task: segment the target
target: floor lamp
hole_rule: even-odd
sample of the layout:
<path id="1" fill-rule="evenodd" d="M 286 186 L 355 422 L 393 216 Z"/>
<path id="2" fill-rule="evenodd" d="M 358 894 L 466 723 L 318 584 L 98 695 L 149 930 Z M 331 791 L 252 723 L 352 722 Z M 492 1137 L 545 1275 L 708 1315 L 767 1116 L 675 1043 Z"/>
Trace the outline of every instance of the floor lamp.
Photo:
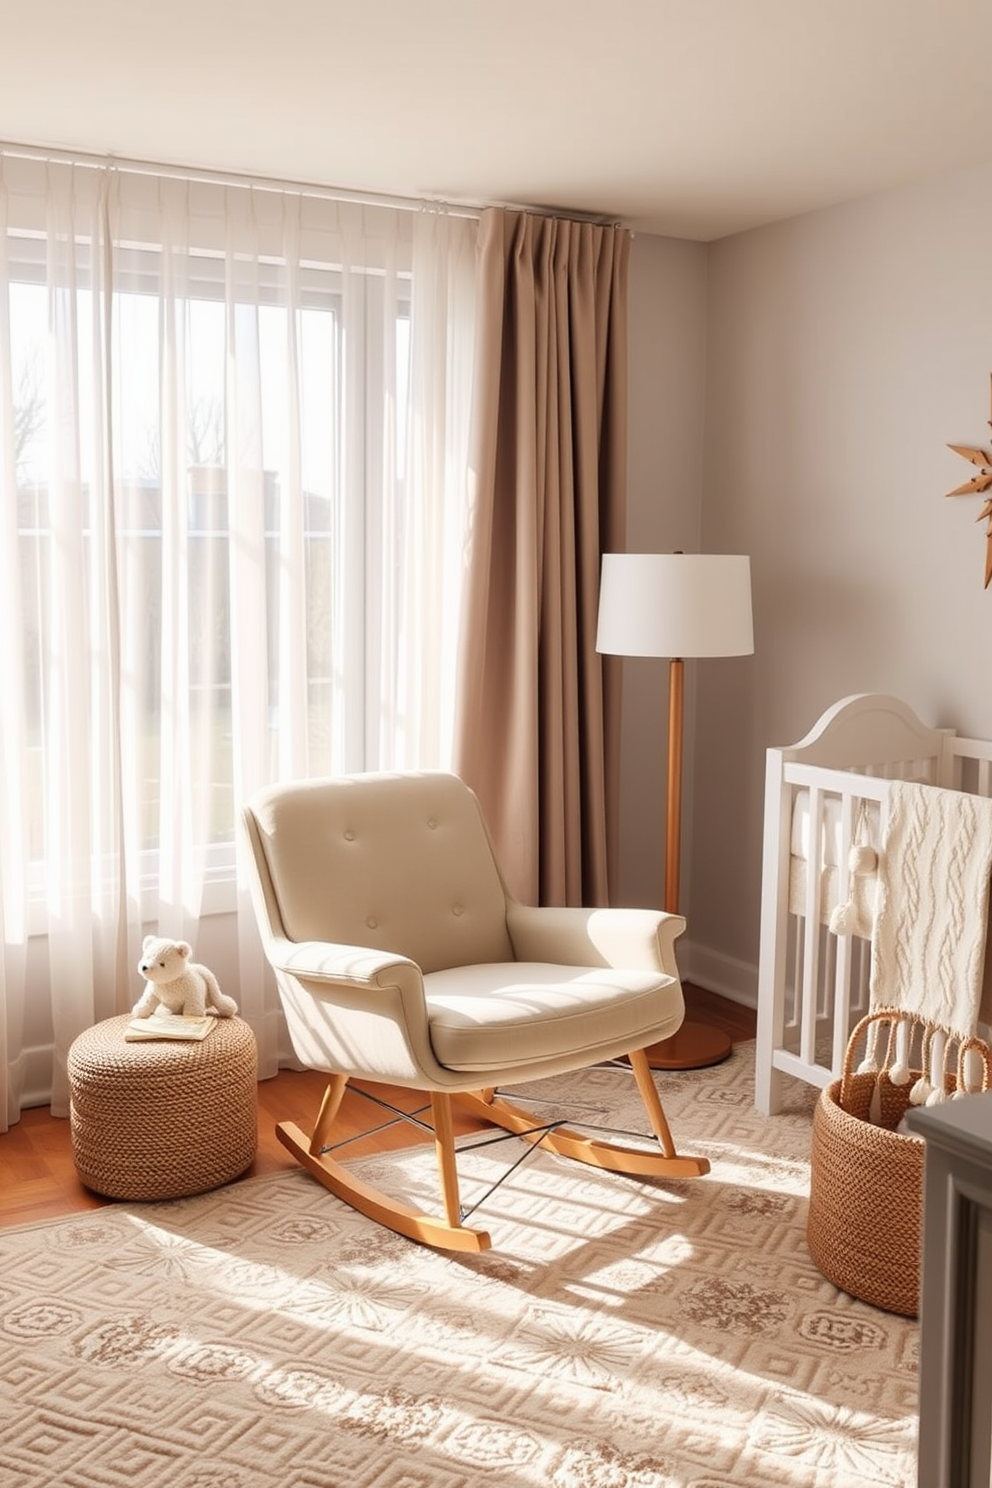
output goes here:
<path id="1" fill-rule="evenodd" d="M 684 676 L 684 658 L 743 655 L 754 653 L 749 557 L 672 553 L 666 554 L 608 554 L 603 556 L 596 650 L 603 654 L 669 657 L 668 764 L 664 910 L 678 914 L 681 832 Z M 687 1020 L 672 1038 L 653 1047 L 648 1057 L 655 1068 L 692 1069 L 718 1063 L 730 1053 L 731 1041 L 720 1029 Z"/>

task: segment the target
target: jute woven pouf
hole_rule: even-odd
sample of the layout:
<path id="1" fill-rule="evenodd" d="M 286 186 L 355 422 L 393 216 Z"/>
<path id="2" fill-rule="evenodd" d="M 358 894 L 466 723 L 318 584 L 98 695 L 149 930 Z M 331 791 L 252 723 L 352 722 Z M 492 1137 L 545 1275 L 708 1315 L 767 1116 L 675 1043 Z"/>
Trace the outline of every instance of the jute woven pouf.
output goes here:
<path id="1" fill-rule="evenodd" d="M 127 1043 L 123 1034 L 131 1018 L 126 1015 L 101 1022 L 77 1037 L 68 1051 L 72 1151 L 80 1181 L 97 1193 L 119 1199 L 156 1200 L 192 1195 L 220 1186 L 241 1174 L 254 1158 L 257 1142 L 257 1050 L 251 1027 L 239 1018 L 218 1018 L 216 1028 L 202 1041 L 159 1040 Z"/>

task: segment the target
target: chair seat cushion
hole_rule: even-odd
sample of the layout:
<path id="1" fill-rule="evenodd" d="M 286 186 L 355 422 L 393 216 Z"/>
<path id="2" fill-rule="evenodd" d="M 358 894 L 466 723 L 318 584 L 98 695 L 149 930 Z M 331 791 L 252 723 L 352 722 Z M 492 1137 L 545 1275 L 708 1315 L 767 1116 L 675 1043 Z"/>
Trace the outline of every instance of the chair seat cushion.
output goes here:
<path id="1" fill-rule="evenodd" d="M 591 1061 L 652 1044 L 676 1032 L 684 1013 L 681 989 L 676 979 L 661 973 L 522 962 L 477 964 L 430 973 L 424 977 L 430 1039 L 438 1063 L 455 1072 L 482 1072 L 546 1061 L 550 1057 L 588 1055 Z"/>

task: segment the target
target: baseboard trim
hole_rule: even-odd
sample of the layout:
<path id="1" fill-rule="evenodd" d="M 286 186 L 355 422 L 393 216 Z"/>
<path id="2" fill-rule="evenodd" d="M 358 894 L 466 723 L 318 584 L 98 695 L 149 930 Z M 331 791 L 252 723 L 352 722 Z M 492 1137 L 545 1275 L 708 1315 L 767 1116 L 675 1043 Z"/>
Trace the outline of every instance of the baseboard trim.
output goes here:
<path id="1" fill-rule="evenodd" d="M 734 1002 L 752 1009 L 757 1009 L 758 972 L 755 965 L 727 956 L 683 936 L 675 945 L 681 978 L 704 989 L 721 995 Z"/>
<path id="2" fill-rule="evenodd" d="M 50 1105 L 52 1097 L 52 1075 L 54 1056 L 54 1046 L 49 1044 L 41 1046 L 32 1046 L 24 1050 L 21 1067 L 22 1073 L 21 1093 L 19 1103 L 20 1110 Z"/>

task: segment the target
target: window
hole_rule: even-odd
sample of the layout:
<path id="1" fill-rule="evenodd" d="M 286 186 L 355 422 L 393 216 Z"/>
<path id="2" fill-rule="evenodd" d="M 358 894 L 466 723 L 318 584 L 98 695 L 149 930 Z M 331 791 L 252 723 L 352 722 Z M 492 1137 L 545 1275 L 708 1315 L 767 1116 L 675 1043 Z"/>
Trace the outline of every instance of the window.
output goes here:
<path id="1" fill-rule="evenodd" d="M 1 156 L 7 229 L 0 272 L 8 326 L 0 319 L 0 452 L 4 461 L 5 569 L 15 582 L 0 602 L 17 641 L 17 697 L 4 748 L 23 811 L 17 847 L 51 905 L 77 890 L 81 862 L 94 905 L 119 873 L 151 903 L 201 904 L 204 883 L 233 876 L 235 811 L 240 797 L 273 777 L 448 763 L 463 533 L 474 223 L 264 189 Z"/>

